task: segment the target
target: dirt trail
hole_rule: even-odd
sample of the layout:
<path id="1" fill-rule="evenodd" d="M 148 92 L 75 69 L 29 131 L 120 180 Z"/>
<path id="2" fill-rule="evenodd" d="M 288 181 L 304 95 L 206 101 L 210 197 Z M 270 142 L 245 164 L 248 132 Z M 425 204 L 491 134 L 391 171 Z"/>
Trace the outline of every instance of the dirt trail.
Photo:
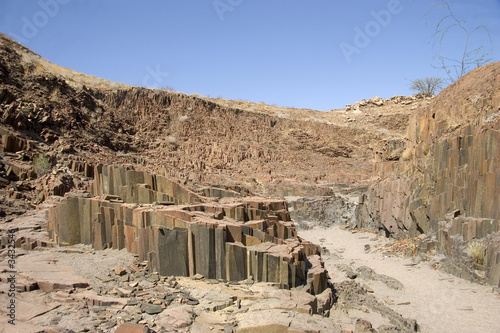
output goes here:
<path id="1" fill-rule="evenodd" d="M 333 227 L 328 229 L 318 228 L 307 230 L 299 231 L 299 236 L 321 245 L 328 250 L 322 255 L 333 282 L 340 282 L 347 279 L 346 274 L 342 269 L 348 266 L 355 272 L 359 266 L 368 266 L 378 274 L 386 275 L 395 279 L 403 284 L 404 288 L 398 290 L 391 288 L 381 281 L 357 277 L 356 281 L 362 285 L 366 285 L 373 289 L 375 296 L 391 308 L 407 318 L 412 318 L 416 320 L 422 332 L 487 332 L 496 333 L 500 332 L 500 294 L 494 291 L 492 287 L 472 283 L 432 268 L 428 261 L 419 261 L 408 257 L 404 258 L 388 254 L 378 247 L 391 241 L 372 233 L 359 232 L 355 233 L 338 227 Z M 375 328 L 384 323 L 384 319 L 377 315 L 355 310 L 349 313 L 350 317 L 357 316 L 370 320 Z M 365 245 L 370 245 L 370 250 L 365 252 Z M 347 328 L 353 323 L 343 323 Z"/>

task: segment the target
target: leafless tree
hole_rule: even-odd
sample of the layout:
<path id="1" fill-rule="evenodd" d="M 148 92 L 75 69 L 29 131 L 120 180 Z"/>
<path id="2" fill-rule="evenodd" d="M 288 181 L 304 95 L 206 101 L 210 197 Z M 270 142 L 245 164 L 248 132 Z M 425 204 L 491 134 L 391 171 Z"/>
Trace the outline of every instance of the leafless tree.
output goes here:
<path id="1" fill-rule="evenodd" d="M 432 67 L 444 70 L 446 74 L 446 82 L 451 84 L 470 71 L 487 63 L 493 59 L 489 57 L 489 52 L 484 50 L 484 45 L 478 47 L 471 50 L 471 34 L 482 31 L 488 35 L 491 49 L 491 37 L 488 28 L 484 25 L 479 25 L 473 28 L 467 27 L 464 19 L 457 18 L 451 8 L 447 1 L 442 1 L 435 4 L 434 7 L 442 7 L 446 10 L 447 14 L 439 21 L 431 38 L 434 48 L 437 48 L 436 57 L 439 64 Z M 453 29 L 462 31 L 464 38 L 464 45 L 463 52 L 460 56 L 454 57 L 445 56 L 441 54 L 441 49 L 443 42 L 448 34 Z"/>
<path id="2" fill-rule="evenodd" d="M 442 79 L 438 77 L 427 77 L 423 79 L 416 79 L 411 82 L 410 89 L 422 94 L 426 96 L 430 96 L 435 95 L 438 91 L 442 89 L 444 83 Z"/>

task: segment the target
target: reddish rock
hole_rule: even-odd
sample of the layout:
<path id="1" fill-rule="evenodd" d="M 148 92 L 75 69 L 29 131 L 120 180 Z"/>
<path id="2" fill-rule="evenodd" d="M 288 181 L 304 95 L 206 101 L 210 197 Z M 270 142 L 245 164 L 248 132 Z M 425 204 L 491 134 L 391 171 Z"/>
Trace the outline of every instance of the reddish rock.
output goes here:
<path id="1" fill-rule="evenodd" d="M 145 333 L 149 332 L 149 329 L 143 325 L 135 324 L 121 324 L 115 331 L 115 333 Z"/>

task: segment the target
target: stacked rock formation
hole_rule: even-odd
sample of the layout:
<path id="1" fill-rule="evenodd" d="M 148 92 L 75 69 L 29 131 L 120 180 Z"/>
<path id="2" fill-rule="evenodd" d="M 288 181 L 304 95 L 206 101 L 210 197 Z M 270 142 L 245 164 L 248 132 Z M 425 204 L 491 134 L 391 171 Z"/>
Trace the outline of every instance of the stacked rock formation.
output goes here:
<path id="1" fill-rule="evenodd" d="M 95 249 L 115 248 L 122 249 L 138 254 L 140 259 L 149 261 L 151 269 L 162 275 L 192 276 L 200 274 L 209 279 L 221 279 L 227 281 L 250 280 L 277 283 L 282 289 L 307 285 L 311 294 L 319 294 L 328 288 L 328 275 L 321 262 L 319 246 L 298 238 L 294 225 L 290 219 L 285 201 L 254 197 L 234 198 L 235 192 L 208 188 L 200 191 L 205 194 L 217 194 L 220 198 L 210 198 L 194 192 L 164 177 L 147 173 L 130 168 L 98 165 L 94 170 L 95 181 L 89 195 L 70 195 L 49 211 L 49 230 L 53 239 L 60 244 L 92 244 Z"/>
<path id="2" fill-rule="evenodd" d="M 487 280 L 494 285 L 500 283 L 500 243 L 497 238 L 500 228 L 500 84 L 500 63 L 495 63 L 476 69 L 438 95 L 429 107 L 411 115 L 406 139 L 389 141 L 384 152 L 378 154 L 374 170 L 378 179 L 374 181 L 361 201 L 362 205 L 358 210 L 358 226 L 382 229 L 388 234 L 396 234 L 413 237 L 423 233 L 429 234 L 436 233 L 438 250 L 451 255 L 455 247 L 458 256 L 464 247 L 454 246 L 477 238 L 487 243 Z"/>

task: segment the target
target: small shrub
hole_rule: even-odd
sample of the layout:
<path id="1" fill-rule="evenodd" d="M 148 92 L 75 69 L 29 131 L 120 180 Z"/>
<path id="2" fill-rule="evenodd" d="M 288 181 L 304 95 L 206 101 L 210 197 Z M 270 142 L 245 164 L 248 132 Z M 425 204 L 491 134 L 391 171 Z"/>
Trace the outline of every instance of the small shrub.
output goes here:
<path id="1" fill-rule="evenodd" d="M 39 156 L 34 157 L 32 161 L 32 166 L 37 176 L 41 176 L 50 172 L 52 168 L 52 163 L 48 157 L 43 155 L 39 155 Z"/>
<path id="2" fill-rule="evenodd" d="M 159 88 L 158 89 L 166 91 L 174 92 L 175 90 L 174 88 L 168 85 L 164 85 Z"/>
<path id="3" fill-rule="evenodd" d="M 440 90 L 441 90 L 444 83 L 442 79 L 437 77 L 427 77 L 423 79 L 416 79 L 411 82 L 410 89 L 425 96 L 432 96 L 436 94 Z"/>
<path id="4" fill-rule="evenodd" d="M 470 241 L 467 245 L 467 249 L 470 256 L 474 261 L 474 264 L 476 268 L 480 268 L 484 267 L 485 262 L 486 250 L 486 246 L 484 243 L 477 241 Z"/>

